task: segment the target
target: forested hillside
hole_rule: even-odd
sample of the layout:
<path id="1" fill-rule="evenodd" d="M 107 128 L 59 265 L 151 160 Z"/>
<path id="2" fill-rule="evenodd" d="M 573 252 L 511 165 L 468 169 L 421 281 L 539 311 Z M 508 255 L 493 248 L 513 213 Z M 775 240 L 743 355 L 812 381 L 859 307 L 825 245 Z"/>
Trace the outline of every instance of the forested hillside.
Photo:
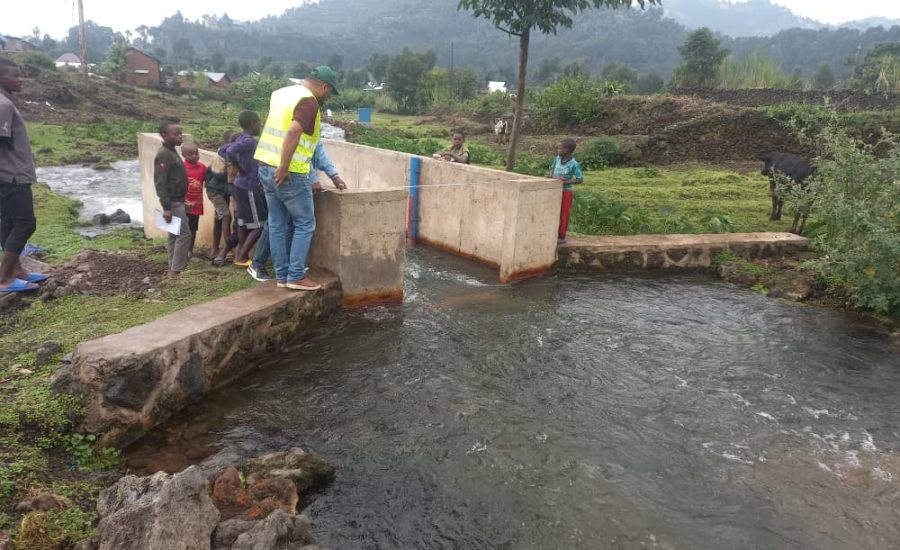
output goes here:
<path id="1" fill-rule="evenodd" d="M 374 53 L 396 54 L 404 48 L 435 51 L 438 65 L 449 66 L 452 60 L 456 66 L 472 65 L 488 78 L 513 80 L 518 45 L 488 23 L 456 10 L 457 0 L 324 0 L 288 10 L 285 14 L 252 22 L 238 22 L 226 17 L 206 17 L 198 21 L 187 20 L 177 13 L 155 26 L 142 26 L 132 38 L 136 46 L 148 50 L 174 68 L 202 68 L 237 72 L 262 69 L 274 62 L 284 74 L 293 74 L 307 63 L 330 61 L 345 68 L 364 67 Z M 722 5 L 715 0 L 666 0 L 664 9 L 592 10 L 579 15 L 574 27 L 553 36 L 539 36 L 532 39 L 532 66 L 537 68 L 543 60 L 559 58 L 561 65 L 579 61 L 596 74 L 611 63 L 627 65 L 645 74 L 653 71 L 667 78 L 679 61 L 678 48 L 690 30 L 679 21 L 691 23 L 691 28 L 709 24 L 714 29 L 731 29 L 734 35 L 773 32 L 772 36 L 722 37 L 722 44 L 740 58 L 757 50 L 792 72 L 799 68 L 807 77 L 827 62 L 840 80 L 848 71 L 848 61 L 859 59 L 876 43 L 900 42 L 900 26 L 861 29 L 798 28 L 776 31 L 790 25 L 818 26 L 764 0 L 757 0 L 736 6 Z M 114 30 L 89 24 L 89 59 L 102 62 Z M 44 44 L 47 51 L 57 51 L 77 45 L 77 33 L 59 44 Z"/>

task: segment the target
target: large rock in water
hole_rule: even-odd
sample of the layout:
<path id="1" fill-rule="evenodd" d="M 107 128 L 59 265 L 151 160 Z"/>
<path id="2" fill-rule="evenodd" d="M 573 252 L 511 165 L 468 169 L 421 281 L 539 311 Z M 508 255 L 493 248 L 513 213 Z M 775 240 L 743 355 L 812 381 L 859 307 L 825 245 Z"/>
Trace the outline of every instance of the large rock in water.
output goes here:
<path id="1" fill-rule="evenodd" d="M 310 523 L 306 516 L 291 515 L 277 509 L 264 520 L 258 522 L 254 527 L 240 535 L 232 546 L 232 550 L 292 550 L 313 543 L 310 531 Z"/>
<path id="2" fill-rule="evenodd" d="M 294 448 L 288 451 L 272 453 L 248 460 L 243 469 L 252 482 L 256 477 L 277 477 L 289 479 L 294 482 L 299 493 L 326 482 L 334 476 L 334 467 L 316 453 L 306 451 L 300 448 Z"/>
<path id="3" fill-rule="evenodd" d="M 101 518 L 97 531 L 97 538 L 100 550 L 207 550 L 211 548 L 211 536 L 219 520 L 219 513 L 209 495 L 208 482 L 197 467 L 193 466 L 180 473 L 171 475 L 161 472 L 149 477 L 126 476 L 111 487 L 101 492 L 97 507 Z"/>
<path id="4" fill-rule="evenodd" d="M 109 216 L 110 222 L 114 224 L 130 224 L 132 220 L 128 213 L 121 209 L 117 209 L 113 214 Z"/>

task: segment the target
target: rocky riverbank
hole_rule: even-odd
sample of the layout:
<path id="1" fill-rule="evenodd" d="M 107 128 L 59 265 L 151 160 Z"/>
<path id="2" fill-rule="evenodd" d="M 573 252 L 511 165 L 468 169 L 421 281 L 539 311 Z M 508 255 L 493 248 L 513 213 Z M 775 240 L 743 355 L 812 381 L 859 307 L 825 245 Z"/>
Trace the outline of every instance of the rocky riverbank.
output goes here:
<path id="1" fill-rule="evenodd" d="M 161 472 L 141 477 L 128 474 L 100 493 L 96 508 L 99 518 L 96 534 L 75 544 L 75 550 L 278 550 L 315 548 L 309 519 L 300 513 L 308 495 L 330 482 L 335 470 L 322 456 L 297 448 L 288 451 L 266 454 L 211 473 L 194 465 L 174 475 Z M 47 492 L 31 494 L 16 507 L 26 514 L 18 534 L 17 544 L 22 548 L 56 548 L 55 541 L 47 529 L 49 512 L 66 510 L 73 506 L 68 498 Z"/>

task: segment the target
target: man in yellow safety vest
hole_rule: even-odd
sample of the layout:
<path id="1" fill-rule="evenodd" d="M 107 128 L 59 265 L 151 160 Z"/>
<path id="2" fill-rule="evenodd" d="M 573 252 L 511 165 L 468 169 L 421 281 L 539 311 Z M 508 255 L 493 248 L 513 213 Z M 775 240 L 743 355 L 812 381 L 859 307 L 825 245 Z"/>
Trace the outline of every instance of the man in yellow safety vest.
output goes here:
<path id="1" fill-rule="evenodd" d="M 268 209 L 268 229 L 277 286 L 297 290 L 317 290 L 322 286 L 306 276 L 306 261 L 315 227 L 313 196 L 313 180 L 310 176 L 311 161 L 320 137 L 321 112 L 320 107 L 331 94 L 339 95 L 334 70 L 326 66 L 319 66 L 300 84 L 281 88 L 271 94 L 269 113 L 254 156 L 259 163 L 259 176 L 265 192 Z M 288 227 L 292 221 L 294 227 L 288 250 Z"/>

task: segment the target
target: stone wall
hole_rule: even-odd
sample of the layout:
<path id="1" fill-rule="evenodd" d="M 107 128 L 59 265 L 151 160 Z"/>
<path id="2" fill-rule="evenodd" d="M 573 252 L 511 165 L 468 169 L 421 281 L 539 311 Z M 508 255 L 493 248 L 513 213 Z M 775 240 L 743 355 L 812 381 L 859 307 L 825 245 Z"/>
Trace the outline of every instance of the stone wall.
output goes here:
<path id="1" fill-rule="evenodd" d="M 218 388 L 260 365 L 294 343 L 303 329 L 340 307 L 341 298 L 340 282 L 327 272 L 313 272 L 315 279 L 323 283 L 323 290 L 316 292 L 291 292 L 269 283 L 245 290 L 215 301 L 190 307 L 120 333 L 79 344 L 68 363 L 54 374 L 53 387 L 56 393 L 80 394 L 84 396 L 85 416 L 82 428 L 89 432 L 102 434 L 102 444 L 121 446 L 129 444 L 188 405 L 202 400 L 207 393 Z"/>
<path id="2" fill-rule="evenodd" d="M 561 267 L 609 271 L 630 271 L 672 269 L 691 269 L 708 268 L 717 254 L 726 250 L 746 259 L 769 258 L 803 250 L 809 245 L 806 238 L 788 233 L 735 233 L 730 234 L 678 235 L 642 235 L 619 237 L 592 237 L 571 239 L 568 243 L 559 247 L 558 262 Z"/>

